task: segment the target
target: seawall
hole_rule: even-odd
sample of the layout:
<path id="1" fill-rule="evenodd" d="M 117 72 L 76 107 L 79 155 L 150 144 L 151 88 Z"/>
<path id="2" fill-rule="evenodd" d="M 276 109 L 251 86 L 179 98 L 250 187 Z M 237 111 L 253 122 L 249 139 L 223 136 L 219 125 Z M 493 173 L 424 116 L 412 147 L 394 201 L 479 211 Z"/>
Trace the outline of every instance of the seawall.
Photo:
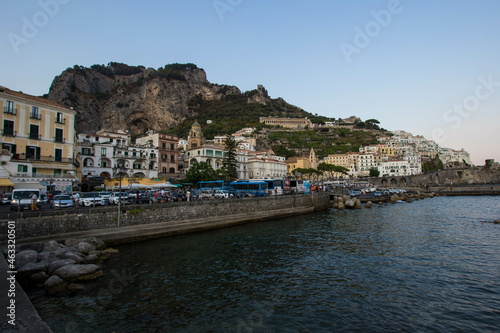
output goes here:
<path id="1" fill-rule="evenodd" d="M 80 237 L 95 236 L 100 238 L 109 244 L 136 241 L 151 238 L 211 229 L 252 222 L 278 218 L 329 209 L 330 203 L 330 197 L 328 193 L 314 193 L 302 195 L 278 196 L 263 198 L 233 199 L 187 202 L 169 204 L 135 205 L 122 207 L 118 227 L 118 210 L 117 206 L 94 208 L 81 208 L 64 211 L 40 211 L 10 214 L 7 219 L 0 220 L 0 246 L 5 247 L 7 236 L 7 221 L 16 221 L 16 244 L 23 244 Z"/>

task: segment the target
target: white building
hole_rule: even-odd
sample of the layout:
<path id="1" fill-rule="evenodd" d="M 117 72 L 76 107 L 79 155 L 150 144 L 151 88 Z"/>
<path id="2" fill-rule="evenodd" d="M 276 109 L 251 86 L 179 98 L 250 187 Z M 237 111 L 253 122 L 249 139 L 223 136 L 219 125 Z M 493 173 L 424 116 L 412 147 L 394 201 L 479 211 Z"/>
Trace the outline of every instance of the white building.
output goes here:
<path id="1" fill-rule="evenodd" d="M 113 132 L 109 131 L 100 131 L 94 134 L 78 134 L 78 149 L 82 162 L 82 177 L 87 176 L 99 176 L 107 178 L 114 178 L 113 168 L 121 161 L 127 170 L 125 177 L 150 178 L 158 178 L 158 149 L 149 143 L 145 145 L 130 145 L 130 135 L 122 131 Z"/>
<path id="2" fill-rule="evenodd" d="M 383 163 L 382 161 L 378 167 L 379 173 L 380 171 L 380 176 L 384 177 L 403 176 L 409 175 L 410 166 L 408 161 L 404 160 L 389 160 L 384 162 Z"/>

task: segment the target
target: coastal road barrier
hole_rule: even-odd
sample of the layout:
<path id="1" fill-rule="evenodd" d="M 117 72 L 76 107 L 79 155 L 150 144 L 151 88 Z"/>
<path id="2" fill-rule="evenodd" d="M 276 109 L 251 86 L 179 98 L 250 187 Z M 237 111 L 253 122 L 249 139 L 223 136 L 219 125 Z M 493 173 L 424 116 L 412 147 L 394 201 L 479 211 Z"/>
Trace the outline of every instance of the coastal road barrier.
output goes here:
<path id="1" fill-rule="evenodd" d="M 196 202 L 185 202 L 173 204 L 143 205 L 130 205 L 121 210 L 120 228 L 117 224 L 118 212 L 116 207 L 102 207 L 90 209 L 66 211 L 66 214 L 58 215 L 38 213 L 34 216 L 10 216 L 10 220 L 15 220 L 18 243 L 23 244 L 90 236 L 96 236 L 108 243 L 126 242 L 181 233 L 192 232 L 251 222 L 309 213 L 328 209 L 330 205 L 330 198 L 328 193 L 313 193 L 292 195 L 242 199 L 225 199 Z M 5 240 L 8 233 L 7 220 L 0 220 L 0 246 L 5 248 Z"/>

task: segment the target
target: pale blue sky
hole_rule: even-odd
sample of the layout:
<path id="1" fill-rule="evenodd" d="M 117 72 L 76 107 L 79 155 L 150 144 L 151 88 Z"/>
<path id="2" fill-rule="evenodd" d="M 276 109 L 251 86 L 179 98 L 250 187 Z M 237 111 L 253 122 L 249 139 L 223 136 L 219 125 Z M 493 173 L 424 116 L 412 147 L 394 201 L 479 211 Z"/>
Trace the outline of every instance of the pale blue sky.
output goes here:
<path id="1" fill-rule="evenodd" d="M 47 93 L 53 78 L 72 65 L 106 64 L 111 61 L 156 68 L 169 63 L 194 63 L 205 70 L 210 82 L 234 85 L 244 91 L 256 88 L 257 84 L 264 84 L 272 98 L 279 97 L 310 112 L 337 118 L 355 115 L 364 119 L 377 118 L 384 128 L 391 130 L 401 129 L 435 139 L 443 146 L 468 150 L 476 164 L 483 164 L 486 157 L 500 161 L 500 67 L 500 2 L 493 0 L 472 1 L 416 0 L 367 1 L 357 0 L 318 0 L 310 1 L 278 0 L 184 0 L 128 1 L 28 0 L 22 1 L 0 0 L 3 15 L 0 21 L 0 84 L 13 89 L 36 95 Z M 33 23 L 36 31 L 27 27 Z"/>

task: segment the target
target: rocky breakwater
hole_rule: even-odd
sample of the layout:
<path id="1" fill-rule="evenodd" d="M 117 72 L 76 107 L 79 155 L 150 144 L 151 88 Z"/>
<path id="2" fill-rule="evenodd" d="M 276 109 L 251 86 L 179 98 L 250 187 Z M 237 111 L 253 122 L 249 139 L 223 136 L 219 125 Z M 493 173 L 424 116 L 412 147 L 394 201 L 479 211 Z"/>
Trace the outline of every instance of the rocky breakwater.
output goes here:
<path id="1" fill-rule="evenodd" d="M 418 200 L 422 199 L 435 197 L 437 195 L 434 193 L 424 193 L 418 191 L 410 194 L 409 192 L 394 194 L 389 197 L 381 197 L 377 199 L 379 206 L 383 206 L 385 202 L 389 202 L 393 204 L 400 202 L 411 202 L 414 200 Z M 341 210 L 348 209 L 360 209 L 363 207 L 360 199 L 355 197 L 351 197 L 346 195 L 342 195 L 338 196 L 335 196 L 333 200 L 332 208 Z M 374 205 L 372 201 L 366 201 L 364 207 L 366 208 L 370 208 Z"/>
<path id="2" fill-rule="evenodd" d="M 101 240 L 94 237 L 79 239 L 69 239 L 61 243 L 54 241 L 50 241 L 44 244 L 33 244 L 28 248 L 16 254 L 16 278 L 23 288 L 23 289 L 44 288 L 48 295 L 73 294 L 86 290 L 90 282 L 98 278 L 103 274 L 101 266 L 102 262 L 110 257 L 111 253 L 118 252 L 110 248 L 106 248 L 106 244 Z"/>

